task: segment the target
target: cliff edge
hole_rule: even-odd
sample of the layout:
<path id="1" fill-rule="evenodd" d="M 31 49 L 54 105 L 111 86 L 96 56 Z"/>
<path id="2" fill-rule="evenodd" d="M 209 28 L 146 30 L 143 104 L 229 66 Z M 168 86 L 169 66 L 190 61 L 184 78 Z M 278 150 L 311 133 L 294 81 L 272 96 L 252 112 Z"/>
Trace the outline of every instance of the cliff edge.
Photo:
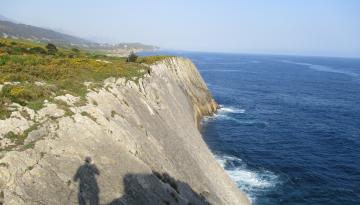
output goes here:
<path id="1" fill-rule="evenodd" d="M 97 196 L 101 204 L 230 204 L 249 204 L 248 199 L 235 185 L 216 161 L 203 140 L 198 128 L 201 117 L 215 112 L 217 106 L 196 68 L 190 60 L 176 57 L 171 57 L 152 65 L 150 71 L 136 82 L 122 78 L 107 78 L 101 88 L 91 88 L 89 83 L 89 91 L 86 96 L 87 103 L 78 103 L 79 98 L 69 95 L 57 96 L 56 100 L 63 103 L 46 102 L 45 107 L 36 112 L 28 108 L 19 105 L 9 118 L 0 121 L 1 147 L 9 139 L 11 143 L 11 136 L 3 137 L 13 129 L 18 133 L 28 132 L 23 147 L 9 151 L 1 151 L 0 160 L 0 201 L 7 205 L 18 204 L 78 204 L 78 198 L 86 188 L 89 193 Z M 89 164 L 96 165 L 95 174 L 80 171 Z M 84 162 L 85 157 L 90 157 L 93 162 L 89 162 Z M 79 191 L 79 184 L 85 186 Z"/>

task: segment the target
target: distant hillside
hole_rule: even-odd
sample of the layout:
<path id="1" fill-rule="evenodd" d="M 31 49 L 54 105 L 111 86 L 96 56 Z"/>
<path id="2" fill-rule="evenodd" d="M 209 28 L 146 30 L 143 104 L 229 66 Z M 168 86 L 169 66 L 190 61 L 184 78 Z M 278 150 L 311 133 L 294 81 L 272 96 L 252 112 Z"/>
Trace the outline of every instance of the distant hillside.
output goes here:
<path id="1" fill-rule="evenodd" d="M 0 21 L 12 21 L 13 23 L 13 21 L 4 16 L 0 15 Z"/>
<path id="2" fill-rule="evenodd" d="M 156 50 L 159 47 L 149 45 L 145 45 L 140 43 L 129 43 L 107 44 L 101 44 L 77 37 L 48 29 L 38 27 L 19 23 L 15 23 L 11 21 L 7 18 L 0 15 L 0 37 L 19 39 L 25 39 L 40 42 L 46 43 L 50 42 L 60 46 L 67 47 L 76 47 L 84 49 L 97 50 L 106 53 L 110 55 L 122 56 L 126 55 L 131 51 L 137 52 L 140 51 Z"/>
<path id="3" fill-rule="evenodd" d="M 65 34 L 42 28 L 19 23 L 15 23 L 8 21 L 4 21 L 0 20 L 0 33 L 3 37 L 14 38 L 18 38 L 31 40 L 43 42 L 50 42 L 58 44 L 76 45 L 81 46 L 90 45 L 94 43 L 80 38 Z"/>

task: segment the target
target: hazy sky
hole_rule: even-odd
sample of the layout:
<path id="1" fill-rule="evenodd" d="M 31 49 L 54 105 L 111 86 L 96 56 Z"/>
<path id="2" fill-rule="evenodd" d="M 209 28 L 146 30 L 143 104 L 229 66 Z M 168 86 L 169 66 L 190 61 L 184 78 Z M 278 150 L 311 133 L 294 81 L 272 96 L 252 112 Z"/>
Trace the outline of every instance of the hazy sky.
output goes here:
<path id="1" fill-rule="evenodd" d="M 156 45 L 168 49 L 211 51 L 251 53 L 289 54 L 339 56 L 360 57 L 360 0 L 216 0 L 92 0 L 1 0 L 0 7 L 0 14 L 17 21 L 28 24 L 55 29 L 71 34 L 102 42 L 141 42 Z"/>

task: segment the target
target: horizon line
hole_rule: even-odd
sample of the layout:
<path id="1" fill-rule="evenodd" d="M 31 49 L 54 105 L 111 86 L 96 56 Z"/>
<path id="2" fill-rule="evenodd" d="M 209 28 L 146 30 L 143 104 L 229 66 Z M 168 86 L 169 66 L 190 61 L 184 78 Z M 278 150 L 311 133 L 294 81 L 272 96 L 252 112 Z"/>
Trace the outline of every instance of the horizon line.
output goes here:
<path id="1" fill-rule="evenodd" d="M 351 59 L 355 59 L 360 60 L 360 56 L 347 56 L 319 55 L 304 54 L 286 53 L 288 54 L 280 53 L 269 53 L 263 52 L 265 53 L 259 52 L 260 53 L 255 52 L 251 52 L 231 51 L 217 51 L 209 50 L 211 51 L 196 50 L 188 49 L 190 50 L 184 49 L 164 49 L 160 47 L 161 48 L 154 51 L 141 51 L 138 53 L 145 52 L 154 52 L 161 51 L 180 52 L 184 52 L 203 53 L 222 54 L 236 55 L 250 55 L 269 56 L 285 56 L 304 57 L 308 57 L 327 58 L 338 58 Z"/>

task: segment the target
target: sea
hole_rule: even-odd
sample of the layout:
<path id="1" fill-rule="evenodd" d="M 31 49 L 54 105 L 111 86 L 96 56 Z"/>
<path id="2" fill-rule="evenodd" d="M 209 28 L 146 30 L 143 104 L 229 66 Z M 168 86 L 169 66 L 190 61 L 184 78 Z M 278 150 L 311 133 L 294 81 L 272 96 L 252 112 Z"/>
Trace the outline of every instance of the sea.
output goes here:
<path id="1" fill-rule="evenodd" d="M 220 105 L 218 112 L 212 116 L 204 118 L 201 129 L 202 135 L 218 162 L 236 184 L 248 197 L 254 205 L 335 205 L 360 204 L 360 59 L 319 57 L 233 54 L 168 51 L 160 51 L 155 53 L 139 53 L 143 55 L 174 55 L 190 58 L 197 67 L 215 99 Z"/>

